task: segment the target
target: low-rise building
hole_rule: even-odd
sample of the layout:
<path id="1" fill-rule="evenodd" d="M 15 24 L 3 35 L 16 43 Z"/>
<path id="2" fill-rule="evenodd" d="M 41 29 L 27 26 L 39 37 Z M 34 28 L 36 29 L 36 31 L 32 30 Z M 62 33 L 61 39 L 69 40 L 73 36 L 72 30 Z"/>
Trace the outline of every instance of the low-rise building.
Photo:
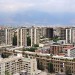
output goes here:
<path id="1" fill-rule="evenodd" d="M 25 58 L 18 56 L 20 57 L 15 56 L 17 57 L 11 57 L 3 59 L 0 60 L 0 75 L 7 75 L 5 74 L 13 75 L 17 73 L 18 74 L 19 73 L 23 73 L 24 71 L 27 72 L 27 75 L 35 75 L 37 71 L 37 66 L 36 59 Z"/>
<path id="2" fill-rule="evenodd" d="M 75 57 L 75 47 L 71 47 L 73 48 L 67 48 L 63 50 L 66 56 L 67 55 L 69 57 Z"/>
<path id="3" fill-rule="evenodd" d="M 40 64 L 42 68 L 43 66 L 44 70 L 48 70 L 48 63 L 52 63 L 53 65 L 54 72 L 56 72 L 67 73 L 65 72 L 69 69 L 71 73 L 71 74 L 75 74 L 75 59 L 74 61 L 75 58 L 73 57 L 67 57 L 55 55 L 54 57 L 54 55 L 52 56 L 49 54 L 44 54 L 40 53 L 30 52 L 26 51 L 24 55 L 23 54 L 24 57 L 27 56 L 30 58 L 32 58 L 36 57 L 38 66 L 40 66 Z M 41 65 L 41 64 L 42 64 L 43 65 Z"/>
<path id="4" fill-rule="evenodd" d="M 55 43 L 51 45 L 50 46 L 50 53 L 54 54 L 55 55 L 60 55 L 58 54 L 62 52 L 62 48 L 63 48 L 61 44 Z"/>

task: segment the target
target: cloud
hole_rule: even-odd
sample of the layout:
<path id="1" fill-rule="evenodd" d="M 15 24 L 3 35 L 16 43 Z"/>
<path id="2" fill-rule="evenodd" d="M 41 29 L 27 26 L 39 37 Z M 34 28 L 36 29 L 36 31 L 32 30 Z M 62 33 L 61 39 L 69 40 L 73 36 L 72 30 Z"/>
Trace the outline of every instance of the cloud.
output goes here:
<path id="1" fill-rule="evenodd" d="M 23 2 L 16 0 L 10 0 L 12 1 L 6 0 L 7 1 L 4 0 L 2 1 L 0 1 L 0 10 L 6 12 L 14 12 L 20 10 L 18 11 L 23 10 L 27 10 L 27 9 L 32 7 L 34 5 L 31 3 L 25 2 L 21 1 Z"/>
<path id="2" fill-rule="evenodd" d="M 38 8 L 42 10 L 44 11 L 51 12 L 75 12 L 75 0 L 47 0 L 49 1 L 45 0 L 48 2 L 42 3 L 40 4 Z M 41 8 L 39 8 L 39 7 L 40 7 Z"/>
<path id="3" fill-rule="evenodd" d="M 31 10 L 32 9 L 46 12 L 75 12 L 75 0 L 0 0 L 0 12 L 15 12 L 23 10 Z"/>

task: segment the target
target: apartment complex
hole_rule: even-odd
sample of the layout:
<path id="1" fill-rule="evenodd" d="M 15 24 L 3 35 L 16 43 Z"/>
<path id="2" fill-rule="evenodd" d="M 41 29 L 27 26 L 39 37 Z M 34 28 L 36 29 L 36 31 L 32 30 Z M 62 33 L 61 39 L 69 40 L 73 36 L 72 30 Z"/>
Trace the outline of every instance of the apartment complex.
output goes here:
<path id="1" fill-rule="evenodd" d="M 0 28 L 0 45 L 2 45 L 6 43 L 5 36 L 5 28 Z"/>
<path id="2" fill-rule="evenodd" d="M 73 48 L 69 48 L 63 49 L 63 50 L 66 56 L 71 57 L 75 57 L 75 47 L 71 47 Z"/>
<path id="3" fill-rule="evenodd" d="M 75 74 L 75 61 L 73 57 L 69 57 L 59 56 L 58 55 L 54 56 L 50 56 L 50 54 L 44 54 L 40 53 L 39 55 L 39 53 L 31 52 L 25 52 L 24 56 L 23 54 L 24 58 L 26 56 L 33 58 L 36 57 L 37 61 L 40 61 L 38 62 L 40 63 L 36 62 L 38 63 L 36 64 L 40 64 L 37 66 L 41 66 L 39 65 L 43 66 L 44 68 L 44 70 L 48 70 L 48 63 L 50 63 L 50 61 L 53 65 L 54 71 L 57 72 L 62 72 L 60 73 L 64 72 L 65 73 L 68 68 L 73 75 Z M 42 64 L 43 65 L 41 65 L 41 64 Z"/>
<path id="4" fill-rule="evenodd" d="M 66 28 L 64 27 L 57 27 L 55 28 L 54 29 L 54 35 L 59 37 L 60 39 L 65 40 L 66 38 Z"/>
<path id="5" fill-rule="evenodd" d="M 20 28 L 18 28 L 17 31 L 17 46 L 27 46 L 27 29 L 24 27 Z"/>
<path id="6" fill-rule="evenodd" d="M 73 27 L 69 28 L 67 28 L 66 31 L 66 43 L 75 43 L 75 28 Z"/>
<path id="7" fill-rule="evenodd" d="M 31 46 L 35 44 L 39 44 L 40 36 L 39 32 L 39 28 L 33 27 L 31 27 L 30 30 L 31 43 Z"/>
<path id="8" fill-rule="evenodd" d="M 53 38 L 53 28 L 46 28 L 46 38 Z"/>
<path id="9" fill-rule="evenodd" d="M 41 31 L 40 29 L 41 35 L 42 37 L 46 37 L 46 27 L 40 27 Z"/>
<path id="10" fill-rule="evenodd" d="M 19 73 L 19 75 L 20 75 L 21 72 L 24 71 L 28 74 L 26 75 L 35 75 L 37 71 L 37 67 L 36 64 L 37 66 L 36 59 L 32 59 L 20 57 L 11 57 L 9 58 L 1 59 L 0 62 L 0 75 L 7 75 L 5 74 L 13 75 Z"/>
<path id="11" fill-rule="evenodd" d="M 23 27 L 15 28 L 7 27 L 9 28 L 0 29 L 0 36 L 1 34 L 0 40 L 1 38 L 0 42 L 1 44 L 12 45 L 12 43 L 13 39 L 12 41 L 14 34 L 15 33 L 17 37 L 17 46 L 27 46 L 27 37 L 28 35 L 31 39 L 31 46 L 35 44 L 39 44 L 40 42 L 40 38 L 53 38 L 53 36 L 57 36 L 61 39 L 65 41 L 66 39 L 66 43 L 75 43 L 75 35 L 74 37 L 75 33 L 75 28 L 73 27 L 58 27 L 54 28 L 53 26 L 53 28 L 49 27 L 37 27 L 31 26 L 33 27 Z"/>
<path id="12" fill-rule="evenodd" d="M 55 44 L 50 45 L 50 53 L 54 54 L 55 55 L 59 55 L 59 53 L 62 53 L 63 46 L 60 44 L 57 43 Z"/>
<path id="13" fill-rule="evenodd" d="M 61 56 L 56 55 L 44 54 L 45 53 L 31 52 L 27 51 L 23 52 L 21 51 L 15 50 L 15 54 L 20 54 L 18 55 L 22 54 L 24 58 L 28 58 L 31 59 L 36 58 L 37 60 L 37 65 L 39 60 L 39 65 L 38 66 L 40 66 L 40 65 L 43 66 L 44 70 L 46 70 L 47 72 L 48 68 L 48 63 L 50 63 L 50 61 L 53 65 L 54 72 L 64 72 L 65 73 L 68 68 L 69 68 L 72 74 L 75 74 L 75 58 L 73 57 L 67 57 L 63 56 L 59 55 Z M 7 52 L 8 54 L 8 51 Z M 11 52 L 11 51 L 10 50 L 10 52 Z M 41 64 L 42 64 L 43 65 L 41 65 Z"/>
<path id="14" fill-rule="evenodd" d="M 12 41 L 13 37 L 13 28 L 5 28 L 5 35 L 6 45 L 12 45 L 13 39 Z"/>

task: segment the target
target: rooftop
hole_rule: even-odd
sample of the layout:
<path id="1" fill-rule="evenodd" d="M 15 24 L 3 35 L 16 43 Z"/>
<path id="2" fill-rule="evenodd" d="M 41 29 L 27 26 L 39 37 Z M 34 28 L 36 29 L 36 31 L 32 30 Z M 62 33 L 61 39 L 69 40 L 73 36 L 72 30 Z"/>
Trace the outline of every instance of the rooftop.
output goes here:
<path id="1" fill-rule="evenodd" d="M 6 63 L 14 60 L 21 59 L 24 57 L 13 56 L 13 57 L 6 58 L 2 59 L 4 58 L 0 58 L 0 65 L 2 63 Z"/>
<path id="2" fill-rule="evenodd" d="M 24 52 L 28 54 L 32 54 L 36 55 L 36 54 L 40 56 L 50 56 L 50 54 L 39 53 L 33 52 L 26 51 Z M 51 56 L 55 58 L 66 59 L 73 59 L 75 57 L 67 57 L 56 55 Z"/>

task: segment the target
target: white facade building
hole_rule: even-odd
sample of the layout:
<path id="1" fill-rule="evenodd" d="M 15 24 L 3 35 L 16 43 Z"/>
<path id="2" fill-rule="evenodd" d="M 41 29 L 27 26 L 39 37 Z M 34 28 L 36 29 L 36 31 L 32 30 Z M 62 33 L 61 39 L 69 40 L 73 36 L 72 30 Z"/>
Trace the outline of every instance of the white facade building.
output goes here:
<path id="1" fill-rule="evenodd" d="M 74 48 L 68 49 L 67 52 L 67 56 L 71 57 L 75 57 L 75 46 Z"/>
<path id="2" fill-rule="evenodd" d="M 17 31 L 17 46 L 27 46 L 27 32 L 26 28 L 18 28 Z"/>
<path id="3" fill-rule="evenodd" d="M 12 45 L 13 32 L 13 29 L 11 28 L 6 28 L 5 31 L 5 35 L 6 33 L 5 37 L 6 45 Z"/>
<path id="4" fill-rule="evenodd" d="M 66 43 L 75 43 L 75 28 L 73 27 L 74 28 L 70 28 L 66 29 Z"/>
<path id="5" fill-rule="evenodd" d="M 39 44 L 39 42 L 40 36 L 39 31 L 40 33 L 39 28 L 35 27 L 31 27 L 33 28 L 30 28 L 30 32 L 31 40 L 31 46 L 35 44 Z"/>

